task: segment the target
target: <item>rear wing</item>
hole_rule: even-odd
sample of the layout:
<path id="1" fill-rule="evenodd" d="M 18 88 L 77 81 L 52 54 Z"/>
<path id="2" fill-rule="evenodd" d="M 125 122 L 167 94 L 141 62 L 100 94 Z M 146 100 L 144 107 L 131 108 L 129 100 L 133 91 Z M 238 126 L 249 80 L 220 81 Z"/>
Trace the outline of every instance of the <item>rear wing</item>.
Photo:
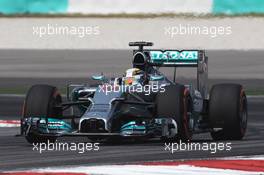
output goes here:
<path id="1" fill-rule="evenodd" d="M 208 99 L 208 58 L 205 54 L 205 50 L 154 50 L 144 49 L 143 46 L 152 46 L 153 44 L 154 43 L 146 42 L 132 42 L 128 44 L 130 45 L 128 46 L 138 46 L 138 50 L 133 50 L 133 55 L 134 59 L 133 64 L 135 63 L 136 57 L 138 61 L 139 60 L 143 60 L 136 63 L 137 64 L 141 65 L 146 63 L 152 66 L 161 67 L 175 67 L 174 75 L 174 79 L 175 79 L 176 73 L 176 68 L 181 67 L 190 67 L 197 68 L 197 87 L 201 94 L 204 99 Z"/>
<path id="2" fill-rule="evenodd" d="M 205 54 L 205 50 L 149 50 L 143 52 L 148 52 L 149 56 L 148 63 L 153 66 L 164 67 L 175 67 L 175 69 L 178 67 L 192 67 L 197 68 L 197 87 L 204 99 L 208 98 L 208 58 Z"/>
<path id="3" fill-rule="evenodd" d="M 148 50 L 150 51 L 145 51 L 149 54 L 149 58 L 148 62 L 152 65 L 154 66 L 165 67 L 197 67 L 198 65 L 199 56 L 200 57 L 202 57 L 203 56 L 199 54 L 203 54 L 202 51 L 196 50 L 181 50 L 183 51 L 175 50 Z"/>

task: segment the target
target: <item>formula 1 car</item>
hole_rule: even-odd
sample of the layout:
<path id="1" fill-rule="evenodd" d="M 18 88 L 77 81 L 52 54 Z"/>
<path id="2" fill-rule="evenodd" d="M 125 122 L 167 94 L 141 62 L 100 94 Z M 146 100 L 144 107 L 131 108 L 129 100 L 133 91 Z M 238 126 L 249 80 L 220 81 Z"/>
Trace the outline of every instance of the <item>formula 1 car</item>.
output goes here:
<path id="1" fill-rule="evenodd" d="M 23 115 L 21 121 L 21 134 L 24 135 L 29 143 L 48 142 L 46 141 L 54 142 L 58 137 L 67 136 L 84 136 L 93 141 L 111 140 L 117 138 L 139 138 L 143 139 L 158 138 L 165 140 L 178 141 L 176 140 L 190 141 L 193 134 L 209 132 L 214 140 L 237 140 L 242 139 L 246 132 L 248 114 L 247 111 L 247 99 L 242 86 L 238 84 L 217 84 L 212 87 L 209 95 L 208 88 L 208 58 L 203 50 L 160 50 L 146 49 L 143 47 L 154 45 L 150 42 L 130 42 L 128 46 L 134 46 L 139 47 L 133 51 L 132 68 L 128 69 L 125 75 L 118 77 L 108 79 L 103 75 L 92 76 L 93 79 L 101 82 L 98 86 L 78 85 L 72 84 L 67 87 L 67 101 L 62 103 L 62 98 L 57 88 L 49 85 L 35 85 L 30 88 L 27 94 L 23 108 Z M 197 83 L 196 88 L 192 85 L 183 85 L 176 82 L 176 70 L 172 81 L 159 70 L 160 67 L 173 67 L 174 69 L 184 67 L 192 67 L 197 69 Z M 65 114 L 65 110 L 72 111 L 68 114 Z"/>

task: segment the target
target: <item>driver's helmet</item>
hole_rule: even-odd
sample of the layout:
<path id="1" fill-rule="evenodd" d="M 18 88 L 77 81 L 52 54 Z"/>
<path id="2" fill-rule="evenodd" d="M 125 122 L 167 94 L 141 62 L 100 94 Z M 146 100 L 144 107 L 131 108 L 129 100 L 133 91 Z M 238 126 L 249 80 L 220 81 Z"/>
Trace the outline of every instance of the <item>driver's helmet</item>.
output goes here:
<path id="1" fill-rule="evenodd" d="M 127 69 L 125 73 L 124 82 L 125 85 L 134 85 L 140 83 L 140 82 L 142 79 L 143 75 L 143 71 L 138 68 L 129 68 L 131 69 Z"/>

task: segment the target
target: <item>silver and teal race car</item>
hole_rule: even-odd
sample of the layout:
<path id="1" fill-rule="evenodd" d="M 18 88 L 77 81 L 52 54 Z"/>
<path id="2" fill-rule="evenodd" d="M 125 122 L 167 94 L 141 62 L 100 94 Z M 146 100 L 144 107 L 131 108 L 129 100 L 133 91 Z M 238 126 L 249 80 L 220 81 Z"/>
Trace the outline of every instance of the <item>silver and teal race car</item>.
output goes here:
<path id="1" fill-rule="evenodd" d="M 27 94 L 23 108 L 23 115 L 21 121 L 21 133 L 30 143 L 47 142 L 47 141 L 54 142 L 58 137 L 67 136 L 83 136 L 88 138 L 93 141 L 113 140 L 125 138 L 142 139 L 159 138 L 166 141 L 190 141 L 193 134 L 199 133 L 210 132 L 213 139 L 218 140 L 227 140 L 242 139 L 245 134 L 247 125 L 247 101 L 245 93 L 242 86 L 237 84 L 218 84 L 213 86 L 209 93 L 207 84 L 208 80 L 208 58 L 203 50 L 167 50 L 145 49 L 145 46 L 152 46 L 153 44 L 149 42 L 130 42 L 129 45 L 139 47 L 133 51 L 132 68 L 128 69 L 125 74 L 119 77 L 107 78 L 101 75 L 91 77 L 101 83 L 96 86 L 81 85 L 72 84 L 67 87 L 67 101 L 63 100 L 57 88 L 49 85 L 35 85 L 30 88 Z M 191 67 L 197 69 L 197 85 L 190 84 L 186 85 L 177 83 L 176 78 L 176 69 L 183 67 Z M 175 71 L 172 80 L 165 76 L 159 69 L 161 67 L 173 67 Z"/>

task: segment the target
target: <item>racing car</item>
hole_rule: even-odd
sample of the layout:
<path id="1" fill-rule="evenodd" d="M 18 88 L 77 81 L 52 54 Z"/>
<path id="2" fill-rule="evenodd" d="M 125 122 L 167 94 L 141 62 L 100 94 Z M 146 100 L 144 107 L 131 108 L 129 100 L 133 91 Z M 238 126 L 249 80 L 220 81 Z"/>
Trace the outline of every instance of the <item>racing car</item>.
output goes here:
<path id="1" fill-rule="evenodd" d="M 61 95 L 56 87 L 49 85 L 42 84 L 34 85 L 28 90 L 23 107 L 23 114 L 21 120 L 21 133 L 29 143 L 49 142 L 55 142 L 58 137 L 69 136 L 83 136 L 93 141 L 111 140 L 124 138 L 143 139 L 159 138 L 168 141 L 191 141 L 193 134 L 209 132 L 214 140 L 239 140 L 243 138 L 246 131 L 248 114 L 247 109 L 247 98 L 242 86 L 238 84 L 217 84 L 212 86 L 209 94 L 208 85 L 208 58 L 203 50 L 170 50 L 146 49 L 146 46 L 150 47 L 154 43 L 141 41 L 139 42 L 130 42 L 129 46 L 138 47 L 133 50 L 132 61 L 132 66 L 122 75 L 118 77 L 106 78 L 103 74 L 91 76 L 100 83 L 95 86 L 84 84 L 71 84 L 67 86 L 67 100 L 63 100 Z M 176 69 L 188 67 L 197 69 L 197 83 L 184 85 L 177 82 L 176 73 Z M 173 78 L 169 78 L 160 71 L 160 67 L 170 67 L 174 68 Z"/>

